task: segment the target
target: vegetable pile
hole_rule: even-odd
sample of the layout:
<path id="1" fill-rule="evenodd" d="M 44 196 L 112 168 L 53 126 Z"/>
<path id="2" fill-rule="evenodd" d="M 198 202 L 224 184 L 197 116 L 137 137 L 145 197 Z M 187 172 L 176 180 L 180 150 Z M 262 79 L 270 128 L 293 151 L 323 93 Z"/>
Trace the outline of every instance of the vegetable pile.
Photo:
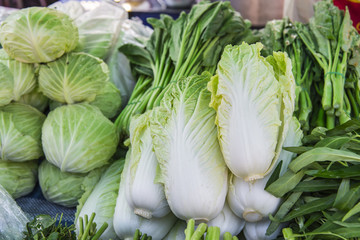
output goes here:
<path id="1" fill-rule="evenodd" d="M 176 19 L 164 14 L 159 19 L 148 18 L 152 30 L 136 20 L 129 20 L 126 11 L 111 1 L 100 1 L 95 9 L 85 9 L 77 0 L 54 4 L 47 8 L 33 7 L 14 12 L 0 26 L 0 137 L 0 185 L 15 199 L 30 193 L 38 181 L 44 197 L 50 202 L 67 207 L 77 207 L 73 225 L 63 228 L 48 216 L 42 215 L 27 224 L 24 239 L 52 239 L 59 235 L 65 239 L 249 239 L 339 239 L 359 238 L 360 193 L 358 179 L 359 146 L 360 68 L 360 36 L 352 25 L 348 11 L 340 11 L 328 0 L 314 4 L 314 17 L 307 23 L 293 22 L 285 18 L 268 22 L 263 29 L 252 30 L 250 21 L 246 20 L 225 1 L 201 1 Z M 49 231 L 38 232 L 36 228 L 44 223 Z"/>

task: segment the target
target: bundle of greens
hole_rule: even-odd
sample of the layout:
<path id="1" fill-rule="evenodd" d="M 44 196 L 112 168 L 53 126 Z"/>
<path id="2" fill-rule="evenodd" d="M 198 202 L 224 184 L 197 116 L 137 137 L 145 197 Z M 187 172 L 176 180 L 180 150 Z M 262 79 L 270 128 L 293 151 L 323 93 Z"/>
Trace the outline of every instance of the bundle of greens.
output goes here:
<path id="1" fill-rule="evenodd" d="M 360 120 L 352 120 L 330 130 L 320 127 L 315 129 L 303 139 L 304 145 L 300 147 L 291 147 L 285 149 L 300 154 L 290 162 L 288 171 L 275 181 L 269 181 L 266 190 L 275 196 L 282 197 L 284 201 L 275 214 L 269 218 L 273 221 L 267 229 L 267 234 L 270 234 L 278 228 L 281 223 L 288 223 L 288 227 L 283 229 L 283 236 L 287 239 L 296 239 L 300 238 L 313 239 L 317 238 L 326 239 L 339 239 L 360 238 L 359 226 L 360 208 L 360 150 Z"/>
<path id="2" fill-rule="evenodd" d="M 348 10 L 344 12 L 333 5 L 332 1 L 325 0 L 317 2 L 314 6 L 314 15 L 307 24 L 297 22 L 293 23 L 287 19 L 269 21 L 264 28 L 259 31 L 260 39 L 265 46 L 263 51 L 264 55 L 268 55 L 275 51 L 285 51 L 292 60 L 293 72 L 297 85 L 297 95 L 295 116 L 298 118 L 302 125 L 302 129 L 307 132 L 318 126 L 322 126 L 330 129 L 353 118 L 359 118 L 360 98 L 358 80 L 360 75 L 359 60 L 359 51 L 360 37 L 355 28 L 353 27 Z"/>
<path id="3" fill-rule="evenodd" d="M 181 77 L 186 77 L 196 74 L 200 74 L 204 71 L 208 71 L 213 74 L 223 49 L 225 45 L 238 43 L 246 38 L 251 38 L 250 22 L 245 20 L 231 7 L 230 2 L 226 2 L 218 1 L 211 3 L 207 1 L 203 1 L 198 4 L 194 5 L 188 15 L 184 12 L 180 15 L 178 19 L 174 20 L 168 15 L 161 15 L 160 19 L 149 18 L 148 21 L 154 29 L 153 33 L 144 48 L 131 44 L 125 44 L 119 48 L 130 60 L 137 82 L 127 105 L 117 118 L 115 123 L 123 139 L 129 136 L 129 130 L 130 118 L 135 114 L 142 113 L 158 105 L 169 83 L 177 81 Z"/>

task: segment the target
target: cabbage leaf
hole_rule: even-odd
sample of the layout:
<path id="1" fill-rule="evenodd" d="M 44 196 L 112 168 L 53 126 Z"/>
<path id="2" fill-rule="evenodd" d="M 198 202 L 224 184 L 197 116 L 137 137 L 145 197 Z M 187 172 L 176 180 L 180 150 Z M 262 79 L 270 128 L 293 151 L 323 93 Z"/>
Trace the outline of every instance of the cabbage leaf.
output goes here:
<path id="1" fill-rule="evenodd" d="M 243 43 L 237 46 L 227 46 L 224 51 L 218 64 L 217 73 L 208 85 L 208 89 L 212 92 L 210 105 L 216 110 L 216 123 L 218 127 L 218 138 L 225 161 L 231 172 L 235 175 L 249 181 L 262 178 L 272 170 L 280 153 L 294 109 L 295 95 L 295 83 L 291 68 L 291 62 L 286 53 L 276 52 L 271 56 L 265 58 L 260 55 L 262 43 L 251 44 Z"/>
<path id="2" fill-rule="evenodd" d="M 187 78 L 183 78 L 171 84 L 159 106 L 153 109 L 153 113 L 150 120 L 150 126 L 154 148 L 159 164 L 161 172 L 159 179 L 164 185 L 167 199 L 171 210 L 180 219 L 187 220 L 192 218 L 196 221 L 207 221 L 217 216 L 223 208 L 227 191 L 227 177 L 228 171 L 222 156 L 217 136 L 217 131 L 215 123 L 215 111 L 209 107 L 210 93 L 205 87 L 210 79 L 210 74 L 206 72 L 201 75 L 195 75 Z"/>

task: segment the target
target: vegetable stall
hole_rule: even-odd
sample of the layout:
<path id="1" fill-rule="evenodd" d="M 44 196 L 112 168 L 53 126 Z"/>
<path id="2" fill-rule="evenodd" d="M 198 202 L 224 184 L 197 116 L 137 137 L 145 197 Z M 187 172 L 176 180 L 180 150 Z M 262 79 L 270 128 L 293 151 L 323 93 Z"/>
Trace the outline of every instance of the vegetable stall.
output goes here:
<path id="1" fill-rule="evenodd" d="M 360 36 L 353 24 L 348 9 L 340 10 L 329 0 L 322 0 L 314 4 L 314 15 L 306 24 L 285 18 L 268 21 L 264 27 L 256 28 L 226 1 L 201 1 L 175 18 L 163 13 L 159 18 L 147 18 L 150 28 L 137 19 L 129 19 L 127 12 L 112 1 L 100 1 L 96 9 L 85 9 L 79 1 L 58 2 L 46 7 L 31 7 L 12 12 L 0 25 L 0 239 L 12 240 L 51 239 L 174 239 L 178 240 L 205 239 L 360 239 L 360 227 Z M 37 186 L 48 203 L 72 210 L 72 222 L 63 221 L 61 211 L 54 218 L 45 212 L 31 217 L 19 205 L 19 200 L 34 191 Z"/>

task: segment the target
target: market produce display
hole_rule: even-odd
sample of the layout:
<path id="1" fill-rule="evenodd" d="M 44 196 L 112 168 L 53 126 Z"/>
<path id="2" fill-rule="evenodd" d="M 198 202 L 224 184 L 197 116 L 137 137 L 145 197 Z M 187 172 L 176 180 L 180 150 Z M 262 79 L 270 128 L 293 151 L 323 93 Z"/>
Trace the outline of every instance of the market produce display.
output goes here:
<path id="1" fill-rule="evenodd" d="M 0 239 L 78 239 L 82 240 L 151 239 L 185 240 L 288 239 L 360 239 L 359 137 L 360 131 L 360 35 L 352 25 L 348 10 L 340 10 L 329 0 L 323 0 L 314 4 L 314 15 L 307 23 L 293 22 L 287 18 L 269 21 L 262 29 L 252 29 L 250 21 L 245 19 L 226 1 L 201 1 L 175 19 L 166 14 L 146 20 L 153 28 L 146 27 L 140 20 L 128 19 L 127 11 L 111 1 L 100 1 L 95 9 L 87 9 L 78 1 L 58 2 L 48 7 L 33 7 L 15 11 L 0 24 L 0 183 Z M 61 213 L 54 218 L 44 213 L 31 219 L 19 208 L 14 200 L 33 191 L 37 183 L 47 201 L 66 207 L 76 207 L 73 225 L 62 224 Z"/>

